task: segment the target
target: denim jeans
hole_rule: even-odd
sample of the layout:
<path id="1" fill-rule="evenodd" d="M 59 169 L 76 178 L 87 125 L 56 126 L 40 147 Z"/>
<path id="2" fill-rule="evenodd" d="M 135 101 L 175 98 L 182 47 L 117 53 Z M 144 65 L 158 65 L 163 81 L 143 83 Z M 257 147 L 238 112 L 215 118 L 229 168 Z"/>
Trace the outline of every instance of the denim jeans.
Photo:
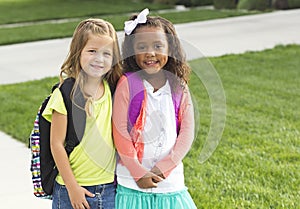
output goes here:
<path id="1" fill-rule="evenodd" d="M 114 183 L 108 183 L 110 184 L 105 184 L 94 186 L 84 186 L 87 190 L 96 195 L 94 196 L 96 197 L 86 197 L 86 198 L 91 209 L 114 209 L 115 207 L 115 199 L 116 187 Z M 66 187 L 55 182 L 53 193 L 52 208 L 53 209 L 73 209 L 73 208 L 70 201 Z"/>

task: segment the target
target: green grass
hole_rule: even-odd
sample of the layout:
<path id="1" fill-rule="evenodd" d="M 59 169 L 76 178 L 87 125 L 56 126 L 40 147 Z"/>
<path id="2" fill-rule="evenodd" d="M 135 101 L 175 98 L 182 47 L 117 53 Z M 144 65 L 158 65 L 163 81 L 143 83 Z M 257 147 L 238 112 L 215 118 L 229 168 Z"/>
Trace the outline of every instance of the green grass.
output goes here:
<path id="1" fill-rule="evenodd" d="M 193 9 L 189 11 L 180 12 L 158 13 L 160 9 L 173 8 L 169 5 L 151 4 L 140 1 L 115 0 L 111 1 L 105 0 L 104 1 L 90 0 L 81 1 L 77 0 L 66 0 L 68 1 L 56 0 L 51 1 L 47 0 L 32 1 L 34 0 L 16 0 L 12 1 L 6 0 L 0 0 L 0 45 L 4 45 L 16 43 L 20 43 L 39 40 L 43 40 L 68 37 L 72 36 L 74 30 L 77 24 L 82 20 L 86 18 L 93 17 L 105 19 L 113 24 L 116 30 L 123 30 L 124 23 L 129 17 L 129 13 L 140 11 L 147 6 L 151 11 L 151 15 L 159 15 L 165 17 L 175 24 L 196 21 L 253 14 L 258 12 L 248 12 L 232 10 L 205 10 Z M 21 25 L 13 27 L 6 27 L 2 25 L 10 23 L 28 23 L 33 25 Z M 61 20 L 65 19 L 71 19 L 67 22 L 44 22 L 51 20 Z"/>
<path id="2" fill-rule="evenodd" d="M 172 12 L 159 14 L 158 12 L 154 11 L 153 14 L 159 15 L 165 18 L 170 20 L 174 24 L 190 22 L 197 21 L 202 21 L 215 19 L 222 18 L 234 17 L 238 16 L 249 15 L 257 14 L 260 12 L 256 11 L 248 11 L 228 10 L 213 10 L 207 9 L 203 10 L 198 9 L 194 8 L 196 9 L 191 9 L 190 11 L 180 12 Z"/>
<path id="3" fill-rule="evenodd" d="M 19 27 L 13 28 L 0 28 L 0 45 L 5 45 L 9 44 L 26 42 L 40 40 L 44 40 L 58 38 L 71 37 L 76 26 L 81 20 L 77 20 L 64 23 L 45 23 L 33 25 Z M 159 15 L 168 19 L 175 24 L 196 21 L 201 21 L 205 20 L 236 16 L 251 14 L 249 13 L 233 11 L 224 11 L 204 10 L 200 12 L 199 10 L 192 10 L 185 12 L 176 12 L 160 14 Z M 100 17 L 112 23 L 117 31 L 123 30 L 124 22 L 128 19 L 128 15 L 109 15 Z M 152 15 L 158 15 L 158 13 L 153 12 Z"/>
<path id="4" fill-rule="evenodd" d="M 83 0 L 37 0 L 0 0 L 0 24 L 16 23 L 33 21 L 37 21 L 53 19 L 59 19 L 75 17 L 81 17 L 94 16 L 114 14 L 119 14 L 131 12 L 137 12 L 142 8 L 147 7 L 152 10 L 171 8 L 167 5 L 145 3 L 141 1 L 125 0 Z"/>
<path id="5" fill-rule="evenodd" d="M 197 160 L 208 130 L 210 119 L 210 105 L 206 91 L 197 77 L 193 75 L 190 84 L 190 88 L 200 113 L 200 131 L 188 156 L 184 159 L 186 183 L 192 196 L 196 203 L 198 208 L 238 208 L 300 208 L 299 200 L 300 192 L 299 188 L 300 182 L 300 112 L 299 108 L 300 100 L 299 71 L 300 61 L 297 57 L 300 53 L 300 45 L 291 45 L 287 46 L 278 46 L 273 49 L 260 52 L 250 52 L 239 55 L 228 55 L 210 59 L 221 78 L 226 96 L 227 110 L 226 126 L 220 143 L 211 158 L 202 164 Z M 46 78 L 46 79 L 10 85 L 0 85 L 0 106 L 2 111 L 0 121 L 0 130 L 1 130 L 26 143 L 33 124 L 36 112 L 43 99 L 48 95 L 51 85 L 58 81 L 58 78 Z"/>
<path id="6" fill-rule="evenodd" d="M 11 135 L 15 138 L 27 144 L 30 131 L 31 127 L 33 124 L 32 120 L 36 114 L 39 107 L 44 98 L 50 93 L 51 87 L 53 84 L 59 81 L 59 79 L 51 78 L 46 78 L 42 80 L 28 82 L 9 85 L 0 85 L 0 100 L 1 98 L 0 106 L 2 110 L 6 112 L 6 113 L 1 114 L 0 130 L 5 132 Z M 4 102 L 10 97 L 9 102 Z"/>
<path id="7" fill-rule="evenodd" d="M 201 122 L 202 126 L 201 132 L 188 156 L 185 160 L 187 181 L 191 192 L 199 208 L 299 208 L 300 163 L 300 111 L 298 107 L 300 103 L 299 68 L 300 60 L 296 58 L 300 51 L 300 47 L 296 45 L 287 47 L 279 46 L 272 50 L 267 50 L 263 52 L 251 52 L 240 55 L 229 55 L 211 59 L 222 80 L 227 100 L 227 118 L 226 125 L 221 142 L 214 154 L 206 163 L 201 164 L 197 161 L 200 151 L 202 142 L 207 132 L 209 121 L 206 117 L 210 116 L 207 111 L 203 111 Z M 199 109 L 207 109 L 208 104 L 206 92 L 194 76 L 191 82 L 191 88 L 198 100 Z"/>

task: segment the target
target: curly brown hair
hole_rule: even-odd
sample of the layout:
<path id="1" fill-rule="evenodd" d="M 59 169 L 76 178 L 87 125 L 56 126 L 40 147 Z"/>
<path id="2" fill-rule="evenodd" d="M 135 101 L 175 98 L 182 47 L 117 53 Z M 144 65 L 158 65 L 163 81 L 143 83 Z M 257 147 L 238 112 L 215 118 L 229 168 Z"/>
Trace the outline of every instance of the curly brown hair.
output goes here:
<path id="1" fill-rule="evenodd" d="M 124 72 L 135 72 L 141 70 L 137 64 L 135 60 L 135 55 L 133 45 L 134 47 L 134 35 L 139 28 L 144 27 L 155 27 L 163 29 L 163 30 L 167 37 L 169 53 L 168 54 L 168 61 L 164 67 L 164 69 L 172 73 L 178 77 L 183 83 L 188 83 L 191 70 L 186 60 L 185 54 L 182 47 L 173 24 L 168 20 L 159 16 L 148 16 L 146 23 L 139 23 L 130 35 L 125 35 L 124 41 L 122 45 L 123 65 Z M 134 15 L 129 18 L 129 20 L 133 20 L 137 18 L 137 15 Z"/>

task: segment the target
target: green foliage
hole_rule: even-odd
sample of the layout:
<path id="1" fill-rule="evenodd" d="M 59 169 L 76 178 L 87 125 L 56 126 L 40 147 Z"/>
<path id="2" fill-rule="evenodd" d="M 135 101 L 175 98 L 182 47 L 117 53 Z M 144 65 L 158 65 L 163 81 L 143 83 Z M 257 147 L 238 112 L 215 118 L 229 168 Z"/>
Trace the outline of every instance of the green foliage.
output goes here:
<path id="1" fill-rule="evenodd" d="M 237 6 L 238 9 L 251 10 L 258 10 L 263 11 L 271 8 L 272 6 L 272 1 L 268 0 L 240 0 Z"/>
<path id="2" fill-rule="evenodd" d="M 272 3 L 273 8 L 276 9 L 288 9 L 289 5 L 288 7 L 288 0 L 273 0 Z"/>
<path id="3" fill-rule="evenodd" d="M 177 0 L 176 3 L 178 5 L 183 5 L 188 7 L 192 6 L 192 0 Z"/>
<path id="4" fill-rule="evenodd" d="M 217 9 L 235 9 L 236 7 L 236 0 L 214 0 L 213 3 L 214 3 L 214 7 Z"/>
<path id="5" fill-rule="evenodd" d="M 300 50 L 300 45 L 292 45 L 288 46 L 278 46 L 273 49 L 260 52 L 250 52 L 238 55 L 228 55 L 210 59 L 222 81 L 226 96 L 227 110 L 226 126 L 221 141 L 213 155 L 203 164 L 198 162 L 199 155 L 209 129 L 211 115 L 209 98 L 204 87 L 197 77 L 193 73 L 190 83 L 190 89 L 200 113 L 199 125 L 200 129 L 191 149 L 184 161 L 186 183 L 198 209 L 223 208 L 300 208 L 299 199 L 300 171 L 300 111 L 299 71 L 300 61 L 298 57 Z M 58 78 L 47 78 L 45 79 L 9 85 L 0 85 L 0 103 L 1 111 L 0 126 L 1 130 L 24 142 L 28 139 L 36 112 L 43 99 L 49 94 L 51 86 L 58 81 Z"/>
<path id="6" fill-rule="evenodd" d="M 199 6 L 207 5 L 211 5 L 213 4 L 213 0 L 144 0 L 144 2 L 150 3 L 154 3 L 166 5 L 184 5 L 188 7 Z"/>
<path id="7" fill-rule="evenodd" d="M 209 5 L 213 5 L 213 0 L 192 0 L 192 5 L 195 6 Z"/>
<path id="8" fill-rule="evenodd" d="M 193 6 L 198 6 L 213 5 L 213 0 L 177 0 L 176 3 L 178 5 L 184 5 L 188 7 Z"/>
<path id="9" fill-rule="evenodd" d="M 153 0 L 153 3 L 163 4 L 170 5 L 175 5 L 176 1 L 177 0 Z"/>
<path id="10" fill-rule="evenodd" d="M 288 0 L 288 4 L 290 9 L 296 8 L 300 8 L 300 0 Z"/>

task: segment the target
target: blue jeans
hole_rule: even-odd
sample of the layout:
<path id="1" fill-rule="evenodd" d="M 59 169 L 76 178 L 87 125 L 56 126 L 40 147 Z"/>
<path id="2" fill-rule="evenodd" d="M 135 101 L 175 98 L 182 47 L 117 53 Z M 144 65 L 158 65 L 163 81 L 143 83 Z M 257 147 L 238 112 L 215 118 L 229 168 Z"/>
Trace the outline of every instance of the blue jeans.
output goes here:
<path id="1" fill-rule="evenodd" d="M 110 184 L 105 184 L 94 186 L 84 186 L 87 190 L 96 195 L 94 196 L 96 197 L 86 197 L 86 198 L 91 209 L 115 209 L 115 199 L 116 187 L 114 183 L 108 183 Z M 73 208 L 70 201 L 66 187 L 55 182 L 54 188 L 53 192 L 52 209 L 73 209 Z"/>

